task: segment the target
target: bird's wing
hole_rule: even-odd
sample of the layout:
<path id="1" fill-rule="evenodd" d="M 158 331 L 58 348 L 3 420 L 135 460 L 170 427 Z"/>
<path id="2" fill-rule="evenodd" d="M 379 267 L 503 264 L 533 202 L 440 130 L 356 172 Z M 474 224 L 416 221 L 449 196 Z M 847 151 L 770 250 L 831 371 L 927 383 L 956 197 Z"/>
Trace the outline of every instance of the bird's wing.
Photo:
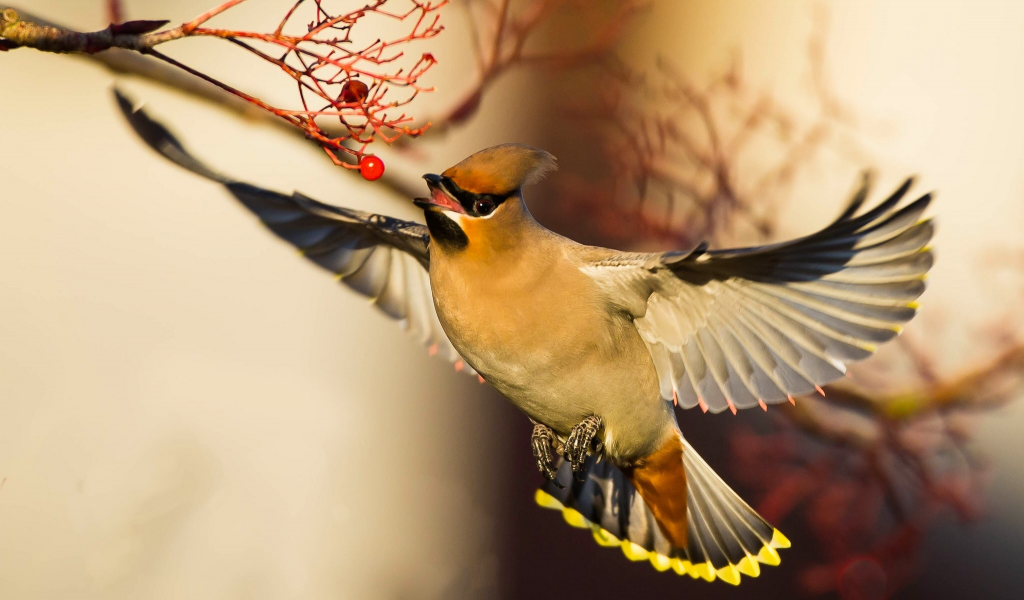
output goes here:
<path id="1" fill-rule="evenodd" d="M 396 320 L 434 354 L 438 354 L 455 364 L 456 368 L 471 374 L 476 373 L 459 355 L 441 328 L 433 303 L 427 268 L 429 264 L 429 236 L 426 226 L 380 215 L 325 204 L 298 193 L 287 195 L 233 180 L 211 169 L 193 157 L 167 129 L 140 110 L 134 110 L 129 100 L 117 93 L 119 106 L 133 128 L 147 144 L 164 157 L 194 173 L 221 184 L 277 236 L 298 248 L 304 257 L 334 274 L 339 281 L 369 299 L 377 308 Z"/>
<path id="2" fill-rule="evenodd" d="M 651 354 L 659 377 L 661 395 L 687 408 L 698 406 L 713 413 L 775 403 L 813 391 L 845 374 L 846 363 L 871 356 L 878 344 L 897 336 L 902 324 L 914 316 L 933 257 L 928 245 L 935 229 L 931 220 L 920 220 L 932 197 L 928 194 L 901 208 L 896 208 L 911 186 L 910 179 L 874 209 L 858 215 L 868 192 L 868 177 L 841 216 L 816 234 L 775 245 L 709 252 L 704 244 L 692 251 L 651 254 L 627 253 L 589 261 L 582 269 L 598 283 L 617 307 L 629 313 Z"/>

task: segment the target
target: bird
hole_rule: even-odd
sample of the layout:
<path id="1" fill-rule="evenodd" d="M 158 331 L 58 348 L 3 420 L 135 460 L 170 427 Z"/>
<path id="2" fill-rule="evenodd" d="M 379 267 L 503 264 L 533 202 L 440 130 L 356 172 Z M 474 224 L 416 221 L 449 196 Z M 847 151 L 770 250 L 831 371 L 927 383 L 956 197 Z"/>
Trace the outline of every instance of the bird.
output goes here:
<path id="1" fill-rule="evenodd" d="M 275 234 L 403 325 L 433 353 L 449 359 L 455 368 L 490 384 L 532 420 L 531 450 L 546 481 L 534 494 L 538 505 L 560 511 L 568 525 L 588 530 L 599 545 L 619 548 L 629 560 L 647 560 L 658 570 L 739 585 L 742 575 L 758 577 L 762 565 L 777 566 L 790 541 L 737 495 L 698 454 L 680 432 L 676 407 L 717 413 L 790 402 L 846 375 L 848 363 L 868 357 L 915 315 L 932 261 L 933 220 L 922 217 L 932 198 L 930 193 L 904 205 L 912 178 L 871 209 L 863 210 L 872 179 L 866 175 L 841 215 L 816 233 L 782 243 L 737 249 L 711 249 L 706 243 L 685 251 L 627 252 L 580 244 L 542 227 L 529 212 L 522 190 L 557 169 L 555 157 L 543 150 L 516 142 L 485 148 L 439 174 L 424 174 L 428 195 L 412 201 L 424 212 L 424 224 L 322 203 L 299 193 L 282 194 L 222 175 L 196 159 L 165 127 L 119 95 L 121 109 L 141 139 L 166 158 L 223 186 Z"/>

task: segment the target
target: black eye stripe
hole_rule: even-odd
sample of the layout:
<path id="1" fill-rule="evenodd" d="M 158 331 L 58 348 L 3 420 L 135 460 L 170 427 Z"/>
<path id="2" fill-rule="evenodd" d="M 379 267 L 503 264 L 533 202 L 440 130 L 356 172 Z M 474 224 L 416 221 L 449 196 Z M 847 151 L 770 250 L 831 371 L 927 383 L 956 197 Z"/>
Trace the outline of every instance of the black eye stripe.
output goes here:
<path id="1" fill-rule="evenodd" d="M 505 201 L 511 194 L 503 196 L 491 194 L 479 194 L 467 191 L 461 188 L 448 177 L 442 176 L 441 183 L 443 187 L 452 197 L 456 199 L 469 214 L 476 214 L 475 206 L 477 201 L 482 200 L 488 200 L 492 202 L 495 208 Z"/>
<path id="2" fill-rule="evenodd" d="M 444 189 L 453 197 L 461 203 L 464 209 L 469 210 L 472 205 L 472 198 L 469 198 L 469 193 L 459 187 L 448 177 L 442 177 L 441 182 Z"/>

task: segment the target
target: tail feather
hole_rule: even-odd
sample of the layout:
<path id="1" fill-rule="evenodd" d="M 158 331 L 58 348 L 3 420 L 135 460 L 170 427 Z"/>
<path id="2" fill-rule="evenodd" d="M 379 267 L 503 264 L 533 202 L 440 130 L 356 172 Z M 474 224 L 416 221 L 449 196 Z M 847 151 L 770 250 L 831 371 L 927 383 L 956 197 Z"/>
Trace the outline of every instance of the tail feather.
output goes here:
<path id="1" fill-rule="evenodd" d="M 586 465 L 586 478 L 582 481 L 573 481 L 568 463 L 559 466 L 559 480 L 573 482 L 562 490 L 550 483 L 536 493 L 536 503 L 546 508 L 561 510 L 565 521 L 572 526 L 591 530 L 595 541 L 602 546 L 618 546 L 629 560 L 647 560 L 659 571 L 673 569 L 676 573 L 710 581 L 718 579 L 737 585 L 743 575 L 758 577 L 761 564 L 775 566 L 781 562 L 777 549 L 790 547 L 789 541 L 742 500 L 700 457 L 684 440 L 682 458 L 687 477 L 687 544 L 682 548 L 669 541 L 650 508 L 624 473 L 608 461 L 590 457 Z"/>

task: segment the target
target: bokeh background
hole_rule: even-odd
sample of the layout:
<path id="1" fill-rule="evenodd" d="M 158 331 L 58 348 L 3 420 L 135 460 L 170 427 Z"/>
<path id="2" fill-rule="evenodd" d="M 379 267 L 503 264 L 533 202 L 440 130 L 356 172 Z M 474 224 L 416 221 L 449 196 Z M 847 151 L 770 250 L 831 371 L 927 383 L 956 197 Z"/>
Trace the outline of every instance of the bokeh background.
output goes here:
<path id="1" fill-rule="evenodd" d="M 662 597 L 1020 598 L 1024 593 L 1018 565 L 1024 560 L 1024 407 L 1016 400 L 1018 363 L 992 367 L 1020 331 L 1024 178 L 1023 6 L 1015 2 L 712 2 L 657 0 L 633 13 L 624 4 L 566 3 L 529 42 L 559 58 L 567 47 L 590 49 L 591 34 L 611 22 L 592 55 L 509 66 L 486 83 L 480 103 L 455 120 L 443 117 L 478 89 L 470 22 L 486 37 L 495 2 L 462 0 L 443 10 L 447 31 L 428 45 L 440 62 L 429 78 L 439 91 L 418 99 L 411 111 L 447 125 L 384 156 L 392 183 L 365 183 L 282 129 L 132 76 L 118 76 L 86 59 L 21 50 L 0 54 L 0 585 L 2 598 L 613 598 Z M 583 240 L 640 248 L 682 246 L 695 234 L 685 210 L 668 214 L 665 193 L 642 204 L 623 182 L 636 181 L 639 151 L 627 142 L 644 114 L 690 115 L 694 109 L 664 99 L 662 86 L 684 82 L 707 97 L 725 136 L 742 130 L 747 114 L 766 114 L 762 138 L 728 166 L 746 208 L 725 213 L 709 233 L 716 242 L 748 244 L 809 233 L 837 215 L 861 168 L 875 169 L 879 195 L 913 173 L 921 190 L 937 189 L 937 260 L 921 315 L 908 328 L 906 345 L 871 359 L 857 384 L 883 397 L 910 391 L 926 396 L 976 370 L 990 377 L 960 393 L 967 399 L 999 377 L 998 402 L 981 402 L 947 417 L 971 422 L 958 430 L 978 472 L 965 480 L 972 510 L 932 503 L 912 542 L 884 552 L 872 540 L 822 550 L 820 506 L 796 503 L 780 524 L 795 544 L 780 566 L 735 589 L 660 573 L 603 548 L 531 503 L 539 481 L 528 446 L 529 423 L 495 393 L 426 355 L 391 322 L 268 234 L 221 190 L 165 162 L 139 143 L 116 109 L 109 92 L 115 82 L 176 131 L 203 159 L 236 177 L 282 191 L 297 189 L 322 201 L 411 218 L 417 213 L 397 191 L 494 142 L 523 141 L 554 150 L 563 170 L 527 196 L 541 222 Z M 682 414 L 682 427 L 708 461 L 756 506 L 772 492 L 750 475 L 743 440 L 769 440 L 790 422 L 768 414 Z M 258 94 L 281 95 L 280 83 L 225 43 L 184 41 L 166 52 Z M 106 26 L 106 1 L 32 0 L 18 7 L 82 31 Z M 210 0 L 127 0 L 127 17 L 185 21 L 211 7 Z M 266 29 L 287 2 L 252 0 L 222 17 L 238 29 Z M 721 191 L 697 174 L 682 172 L 654 181 L 669 192 L 683 180 L 722 202 Z M 899 530 L 899 519 L 881 517 L 878 531 Z"/>

